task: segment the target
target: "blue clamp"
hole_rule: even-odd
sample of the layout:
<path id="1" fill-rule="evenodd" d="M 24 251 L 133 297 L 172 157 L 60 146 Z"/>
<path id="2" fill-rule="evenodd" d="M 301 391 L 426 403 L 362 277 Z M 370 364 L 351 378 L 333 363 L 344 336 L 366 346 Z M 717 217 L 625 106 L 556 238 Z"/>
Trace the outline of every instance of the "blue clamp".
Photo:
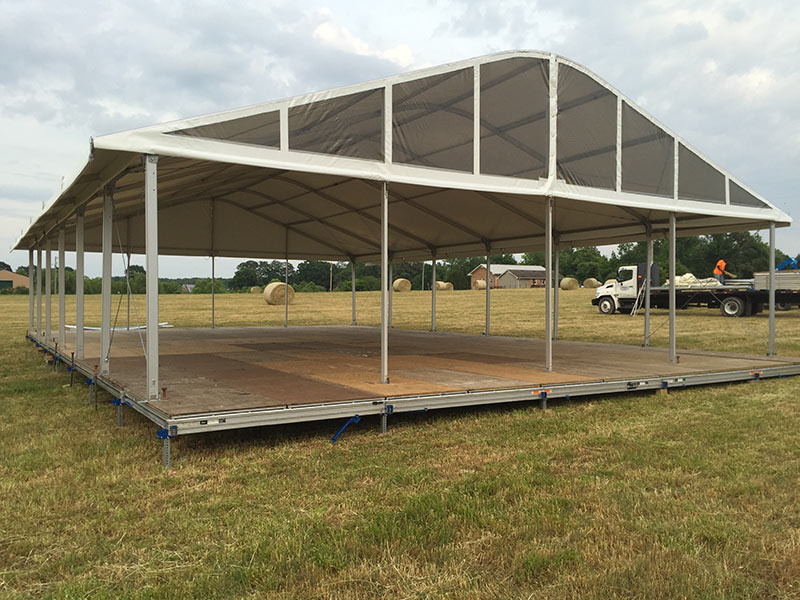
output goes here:
<path id="1" fill-rule="evenodd" d="M 339 430 L 332 438 L 331 442 L 335 444 L 340 436 L 350 424 L 354 423 L 358 423 L 360 421 L 360 417 L 357 413 L 354 416 L 347 420 L 343 426 Z"/>
<path id="2" fill-rule="evenodd" d="M 121 406 L 122 404 L 122 400 L 118 398 L 114 398 L 111 400 L 111 404 L 114 406 Z"/>
<path id="3" fill-rule="evenodd" d="M 86 378 L 85 383 L 85 385 L 92 385 L 94 384 L 94 380 L 91 378 Z"/>
<path id="4" fill-rule="evenodd" d="M 547 399 L 547 390 L 541 390 L 539 393 L 539 395 L 540 399 L 545 400 Z"/>
<path id="5" fill-rule="evenodd" d="M 169 434 L 169 430 L 167 429 L 158 429 L 157 432 L 157 438 L 163 440 L 163 439 L 167 439 L 170 437 Z"/>
<path id="6" fill-rule="evenodd" d="M 661 389 L 668 389 L 668 382 L 666 381 L 662 381 L 661 384 Z"/>
<path id="7" fill-rule="evenodd" d="M 385 407 L 385 413 L 383 414 L 389 415 L 393 414 L 394 408 L 395 407 L 391 404 L 387 404 Z"/>

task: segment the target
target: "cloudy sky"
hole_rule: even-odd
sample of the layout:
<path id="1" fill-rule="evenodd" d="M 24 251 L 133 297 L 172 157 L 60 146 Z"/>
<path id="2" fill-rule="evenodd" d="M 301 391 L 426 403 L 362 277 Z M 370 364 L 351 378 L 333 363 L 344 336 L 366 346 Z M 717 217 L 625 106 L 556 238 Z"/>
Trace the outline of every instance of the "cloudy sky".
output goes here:
<path id="1" fill-rule="evenodd" d="M 533 49 L 557 52 L 595 71 L 796 220 L 800 215 L 800 3 L 791 0 L 771 2 L 671 0 L 634 2 L 561 0 L 556 7 L 532 0 L 473 2 L 466 0 L 334 1 L 154 2 L 0 0 L 0 235 L 0 259 L 15 266 L 27 262 L 27 253 L 9 251 L 19 234 L 87 158 L 89 137 L 362 81 L 508 49 Z M 201 275 L 208 272 L 208 259 L 161 259 L 162 276 Z M 778 231 L 778 247 L 793 255 L 800 252 L 798 226 Z M 239 260 L 219 260 L 218 274 L 229 277 Z M 87 260 L 87 275 L 99 275 L 99 261 Z"/>

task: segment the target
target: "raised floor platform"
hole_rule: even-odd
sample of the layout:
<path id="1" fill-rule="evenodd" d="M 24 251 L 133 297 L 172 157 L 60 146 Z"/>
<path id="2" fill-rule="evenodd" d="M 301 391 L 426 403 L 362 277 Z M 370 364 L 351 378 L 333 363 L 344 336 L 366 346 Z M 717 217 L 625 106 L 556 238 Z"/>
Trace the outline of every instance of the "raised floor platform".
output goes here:
<path id="1" fill-rule="evenodd" d="M 681 350 L 679 364 L 670 364 L 666 349 L 566 341 L 555 341 L 553 372 L 544 371 L 544 340 L 404 330 L 389 331 L 389 384 L 380 383 L 380 330 L 368 327 L 335 326 L 331 327 L 162 329 L 159 333 L 161 401 L 145 403 L 144 331 L 114 331 L 109 374 L 97 377 L 97 383 L 168 431 L 170 436 L 213 430 L 262 425 L 472 405 L 553 398 L 685 386 L 800 374 L 800 358 L 770 357 Z M 99 331 L 85 331 L 87 359 L 75 366 L 91 378 L 99 361 Z M 68 360 L 75 332 L 71 332 L 61 359 Z"/>

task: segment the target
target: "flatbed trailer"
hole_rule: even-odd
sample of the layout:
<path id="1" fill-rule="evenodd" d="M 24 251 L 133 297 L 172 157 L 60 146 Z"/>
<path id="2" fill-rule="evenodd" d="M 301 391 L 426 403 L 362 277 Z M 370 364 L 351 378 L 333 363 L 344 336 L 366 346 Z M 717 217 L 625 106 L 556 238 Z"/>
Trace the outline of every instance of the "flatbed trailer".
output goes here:
<path id="1" fill-rule="evenodd" d="M 676 308 L 683 309 L 694 306 L 712 308 L 719 308 L 723 315 L 731 317 L 751 316 L 762 312 L 769 304 L 769 290 L 755 287 L 752 280 L 745 280 L 732 285 L 718 285 L 676 286 Z M 604 314 L 612 314 L 616 312 L 629 313 L 636 307 L 642 307 L 644 303 L 643 277 L 639 274 L 644 271 L 643 265 L 622 267 L 616 279 L 610 281 L 598 288 L 592 302 Z M 776 289 L 775 294 L 776 309 L 787 310 L 800 305 L 800 289 Z M 669 287 L 657 286 L 650 289 L 650 307 L 655 308 L 669 308 Z"/>

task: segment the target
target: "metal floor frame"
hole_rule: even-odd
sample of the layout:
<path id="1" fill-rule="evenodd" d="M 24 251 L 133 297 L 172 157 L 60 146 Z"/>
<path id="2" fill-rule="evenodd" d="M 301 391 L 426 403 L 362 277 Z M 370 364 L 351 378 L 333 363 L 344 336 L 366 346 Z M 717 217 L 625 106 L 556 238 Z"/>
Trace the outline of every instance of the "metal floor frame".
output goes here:
<path id="1" fill-rule="evenodd" d="M 381 416 L 381 431 L 385 432 L 389 415 L 441 409 L 520 402 L 538 401 L 540 408 L 546 409 L 548 399 L 565 399 L 602 394 L 663 390 L 702 385 L 747 381 L 800 375 L 800 363 L 761 368 L 756 370 L 743 369 L 669 376 L 616 379 L 507 389 L 437 393 L 303 404 L 169 416 L 152 403 L 134 399 L 108 378 L 93 372 L 59 351 L 56 347 L 29 334 L 25 337 L 39 349 L 86 377 L 86 383 L 103 389 L 113 396 L 112 404 L 117 407 L 118 425 L 122 424 L 122 406 L 128 406 L 159 426 L 157 437 L 163 441 L 163 460 L 165 468 L 170 466 L 171 439 L 183 435 L 243 428 L 340 419 L 357 420 L 364 416 Z"/>

